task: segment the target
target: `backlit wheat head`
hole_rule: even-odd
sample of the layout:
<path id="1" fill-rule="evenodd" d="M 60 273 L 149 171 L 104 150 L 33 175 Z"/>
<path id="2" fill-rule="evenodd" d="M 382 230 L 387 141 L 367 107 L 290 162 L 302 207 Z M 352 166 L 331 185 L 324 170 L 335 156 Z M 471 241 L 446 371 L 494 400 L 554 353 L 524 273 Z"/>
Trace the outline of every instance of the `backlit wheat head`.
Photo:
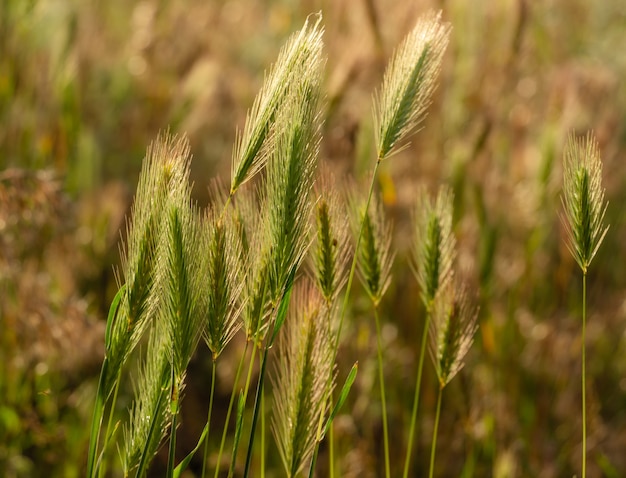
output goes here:
<path id="1" fill-rule="evenodd" d="M 441 22 L 441 14 L 430 13 L 421 17 L 414 28 L 397 49 L 385 73 L 381 90 L 376 94 L 374 110 L 377 138 L 378 160 L 382 161 L 396 151 L 399 143 L 415 130 L 424 118 L 433 93 L 441 66 L 443 55 L 447 46 L 451 28 L 449 24 Z"/>
<path id="2" fill-rule="evenodd" d="M 568 247 L 585 275 L 608 229 L 603 223 L 607 206 L 602 185 L 602 164 L 597 143 L 590 133 L 584 138 L 576 139 L 573 135 L 569 135 L 564 154 L 564 184 L 562 198 L 564 213 L 564 222 L 567 228 L 568 236 Z"/>
<path id="3" fill-rule="evenodd" d="M 456 284 L 454 280 L 450 280 L 447 285 L 439 290 L 433 304 L 432 315 L 429 332 L 430 338 L 430 352 L 440 384 L 441 389 L 454 377 L 463 366 L 463 361 L 473 341 L 474 334 L 477 329 L 476 319 L 478 311 L 470 302 L 464 287 Z"/>
<path id="4" fill-rule="evenodd" d="M 414 251 L 414 269 L 421 291 L 422 300 L 426 308 L 430 309 L 438 290 L 446 285 L 452 276 L 452 269 L 456 255 L 455 246 L 456 242 L 452 230 L 452 210 L 453 196 L 451 191 L 444 187 L 439 190 L 436 201 L 432 201 L 424 187 L 419 191 L 415 214 L 416 236 Z"/>

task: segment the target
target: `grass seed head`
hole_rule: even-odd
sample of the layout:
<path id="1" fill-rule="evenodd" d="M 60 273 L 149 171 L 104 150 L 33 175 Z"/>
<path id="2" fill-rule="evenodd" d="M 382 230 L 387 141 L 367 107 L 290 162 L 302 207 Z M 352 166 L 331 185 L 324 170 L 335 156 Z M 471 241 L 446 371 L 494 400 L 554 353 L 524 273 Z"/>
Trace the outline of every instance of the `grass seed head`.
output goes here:
<path id="1" fill-rule="evenodd" d="M 381 161 L 396 152 L 399 144 L 416 129 L 424 118 L 434 90 L 445 50 L 447 46 L 451 29 L 449 24 L 441 22 L 441 14 L 430 13 L 421 17 L 413 29 L 396 50 L 386 70 L 381 88 L 375 97 L 374 115 L 377 135 L 378 161 Z"/>
<path id="2" fill-rule="evenodd" d="M 578 139 L 570 134 L 565 148 L 564 157 L 564 182 L 562 198 L 564 213 L 564 221 L 568 235 L 568 246 L 573 256 L 585 275 L 608 229 L 603 223 L 607 206 L 602 185 L 602 165 L 597 142 L 590 133 L 585 138 Z"/>
<path id="3" fill-rule="evenodd" d="M 463 361 L 472 343 L 477 326 L 476 322 L 478 311 L 470 302 L 465 287 L 457 284 L 452 279 L 447 285 L 439 290 L 433 304 L 432 317 L 429 330 L 431 355 L 440 384 L 441 389 L 448 384 L 463 366 Z"/>
<path id="4" fill-rule="evenodd" d="M 414 271 L 420 287 L 422 300 L 426 308 L 430 308 L 439 289 L 445 286 L 452 276 L 452 269 L 456 255 L 455 247 L 456 243 L 452 230 L 452 213 L 453 195 L 450 189 L 443 187 L 439 190 L 436 201 L 431 200 L 425 188 L 419 190 L 415 213 L 416 235 L 414 254 Z"/>

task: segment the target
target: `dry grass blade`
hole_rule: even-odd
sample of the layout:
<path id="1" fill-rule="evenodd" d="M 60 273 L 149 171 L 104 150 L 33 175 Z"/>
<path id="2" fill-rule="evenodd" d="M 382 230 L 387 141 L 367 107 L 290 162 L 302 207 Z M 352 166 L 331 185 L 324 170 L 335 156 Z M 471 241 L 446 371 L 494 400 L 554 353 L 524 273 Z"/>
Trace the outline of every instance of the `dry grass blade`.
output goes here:
<path id="1" fill-rule="evenodd" d="M 276 365 L 272 379 L 274 387 L 274 411 L 272 421 L 272 428 L 287 476 L 292 477 L 299 473 L 310 457 L 314 449 L 320 417 L 326 413 L 327 399 L 332 389 L 333 356 L 328 315 L 325 311 L 322 298 L 311 284 L 297 288 L 279 348 L 279 361 Z"/>
<path id="2" fill-rule="evenodd" d="M 378 157 L 379 162 L 390 156 L 404 138 L 416 129 L 425 116 L 426 110 L 429 106 L 448 41 L 451 28 L 449 24 L 441 23 L 441 14 L 430 13 L 420 18 L 415 26 L 396 51 L 385 73 L 381 89 L 375 98 L 374 115 L 376 124 Z"/>
<path id="3" fill-rule="evenodd" d="M 439 381 L 442 388 L 454 377 L 463 366 L 463 361 L 473 341 L 474 334 L 477 329 L 477 320 L 478 309 L 471 305 L 464 287 L 458 285 L 452 280 L 442 289 L 438 293 L 433 304 L 432 317 L 430 324 L 430 351 Z"/>
<path id="4" fill-rule="evenodd" d="M 603 223 L 607 206 L 602 185 L 602 165 L 597 143 L 590 133 L 583 139 L 577 139 L 572 135 L 568 138 L 564 155 L 564 188 L 562 199 L 564 210 L 564 220 L 568 233 L 568 247 L 585 275 L 608 229 Z"/>

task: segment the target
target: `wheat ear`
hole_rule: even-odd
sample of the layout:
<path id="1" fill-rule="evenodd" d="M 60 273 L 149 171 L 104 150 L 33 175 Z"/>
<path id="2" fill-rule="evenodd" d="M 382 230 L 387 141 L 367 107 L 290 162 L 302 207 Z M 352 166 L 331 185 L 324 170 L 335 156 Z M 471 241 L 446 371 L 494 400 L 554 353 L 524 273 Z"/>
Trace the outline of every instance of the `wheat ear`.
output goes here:
<path id="1" fill-rule="evenodd" d="M 564 212 L 563 220 L 567 231 L 568 247 L 583 273 L 582 284 L 583 294 L 582 315 L 582 370 L 581 374 L 582 400 L 582 478 L 586 478 L 586 334 L 586 281 L 588 268 L 608 230 L 608 226 L 604 226 L 604 218 L 607 206 L 602 185 L 602 165 L 597 143 L 590 133 L 583 139 L 576 139 L 573 135 L 569 135 L 564 154 L 564 182 L 562 200 Z"/>

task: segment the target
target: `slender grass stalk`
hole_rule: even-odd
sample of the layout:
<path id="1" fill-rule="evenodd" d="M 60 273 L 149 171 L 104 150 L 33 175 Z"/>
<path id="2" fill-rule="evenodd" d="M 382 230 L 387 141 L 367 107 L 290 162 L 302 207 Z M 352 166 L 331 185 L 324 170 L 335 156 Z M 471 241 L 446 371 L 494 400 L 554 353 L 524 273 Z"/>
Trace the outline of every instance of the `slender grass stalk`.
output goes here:
<path id="1" fill-rule="evenodd" d="M 576 139 L 573 134 L 569 136 L 564 153 L 564 179 L 562 201 L 564 212 L 562 218 L 567 231 L 567 243 L 569 250 L 580 267 L 583 275 L 582 334 L 581 354 L 582 362 L 581 381 L 582 395 L 582 478 L 586 477 L 587 430 L 586 425 L 586 279 L 589 266 L 608 230 L 603 223 L 607 206 L 602 185 L 602 165 L 597 142 L 589 133 L 584 139 Z"/>
<path id="2" fill-rule="evenodd" d="M 435 420 L 433 428 L 433 434 L 431 442 L 430 467 L 429 465 L 429 478 L 433 478 L 434 474 L 435 457 L 437 440 L 442 398 L 443 392 L 443 388 L 441 385 L 438 389 L 438 393 L 436 409 Z"/>
<path id="3" fill-rule="evenodd" d="M 377 337 L 377 350 L 378 366 L 379 382 L 382 410 L 383 430 L 384 446 L 385 468 L 386 477 L 391 477 L 390 467 L 389 438 L 387 412 L 383 365 L 383 348 L 378 307 L 374 307 L 374 311 Z"/>
<path id="4" fill-rule="evenodd" d="M 429 198 L 426 190 L 422 188 L 419 192 L 415 213 L 416 236 L 414 254 L 414 273 L 420 286 L 421 296 L 426 312 L 426 318 L 421 343 L 408 440 L 403 477 L 407 478 L 409 473 L 416 424 L 427 339 L 430 326 L 432 304 L 438 291 L 445 286 L 452 276 L 452 267 L 456 256 L 454 236 L 452 232 L 452 213 L 453 197 L 451 191 L 446 188 L 441 188 L 434 204 Z"/>
<path id="5" fill-rule="evenodd" d="M 244 361 L 247 354 L 247 350 L 250 343 L 248 340 L 244 346 L 244 350 L 241 356 L 235 377 L 233 387 L 225 420 L 218 454 L 214 478 L 218 478 L 221 465 L 221 459 L 224 447 L 229 424 L 235 397 L 241 372 L 243 367 Z"/>
<path id="6" fill-rule="evenodd" d="M 206 425 L 210 431 L 211 416 L 214 397 L 215 384 L 216 378 L 216 360 L 213 360 L 212 363 L 211 384 L 210 393 L 208 413 Z M 206 476 L 206 466 L 208 459 L 208 435 L 205 439 L 204 447 L 202 471 L 201 477 L 203 478 Z"/>
<path id="7" fill-rule="evenodd" d="M 583 448 L 582 457 L 582 478 L 586 477 L 586 439 L 587 435 L 586 430 L 586 277 L 586 273 L 583 273 L 582 281 L 583 285 L 582 335 L 581 339 L 582 345 L 582 368 L 581 375 L 582 397 L 582 450 Z"/>
<path id="8" fill-rule="evenodd" d="M 265 449 L 266 451 L 265 444 L 265 413 L 266 415 L 265 406 L 265 393 L 261 393 L 261 398 L 261 453 L 260 451 L 261 459 L 260 469 L 261 477 L 264 478 L 265 476 Z"/>

